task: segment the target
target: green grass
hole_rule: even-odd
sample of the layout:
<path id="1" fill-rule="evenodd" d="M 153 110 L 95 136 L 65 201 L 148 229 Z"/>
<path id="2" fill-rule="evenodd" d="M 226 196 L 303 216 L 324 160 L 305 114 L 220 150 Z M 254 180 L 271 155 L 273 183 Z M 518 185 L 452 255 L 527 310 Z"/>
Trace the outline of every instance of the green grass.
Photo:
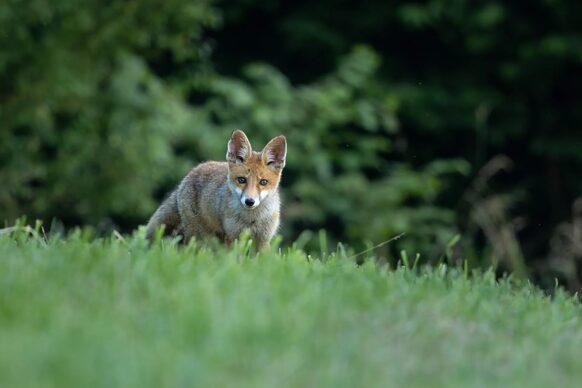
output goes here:
<path id="1" fill-rule="evenodd" d="M 578 386 L 582 380 L 582 309 L 575 299 L 558 290 L 551 299 L 530 285 L 517 286 L 506 280 L 497 283 L 491 274 L 466 276 L 461 271 L 443 266 L 436 268 L 389 270 L 375 266 L 371 260 L 359 268 L 342 255 L 321 260 L 308 258 L 300 251 L 272 252 L 249 258 L 244 244 L 228 251 L 217 248 L 177 247 L 167 243 L 148 248 L 140 236 L 126 241 L 84 239 L 79 235 L 46 243 L 39 239 L 3 234 L 0 239 L 0 387 L 172 387 L 207 386 L 266 387 L 507 386 Z"/>

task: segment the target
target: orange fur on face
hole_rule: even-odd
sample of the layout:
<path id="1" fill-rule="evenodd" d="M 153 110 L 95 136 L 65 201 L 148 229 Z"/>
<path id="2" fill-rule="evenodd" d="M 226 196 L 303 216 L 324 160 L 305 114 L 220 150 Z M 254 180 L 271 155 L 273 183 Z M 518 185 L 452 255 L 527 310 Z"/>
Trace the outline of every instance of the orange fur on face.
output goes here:
<path id="1" fill-rule="evenodd" d="M 280 180 L 281 170 L 267 165 L 262 157 L 261 153 L 253 152 L 251 156 L 241 163 L 229 162 L 229 177 L 233 184 L 249 197 L 254 198 L 258 198 L 261 192 L 266 190 L 270 192 L 276 189 Z M 247 182 L 243 183 L 237 182 L 239 177 L 245 177 Z M 267 179 L 267 185 L 261 185 L 260 182 L 263 179 Z"/>

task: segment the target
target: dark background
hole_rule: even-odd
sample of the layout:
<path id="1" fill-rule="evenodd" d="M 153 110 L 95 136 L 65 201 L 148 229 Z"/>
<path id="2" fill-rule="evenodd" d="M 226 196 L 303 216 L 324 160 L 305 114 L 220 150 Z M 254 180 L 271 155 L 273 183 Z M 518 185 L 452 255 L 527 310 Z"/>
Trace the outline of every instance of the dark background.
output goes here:
<path id="1" fill-rule="evenodd" d="M 245 130 L 257 150 L 271 137 L 283 132 L 289 139 L 288 163 L 282 185 L 285 200 L 283 240 L 309 249 L 334 248 L 339 240 L 359 251 L 405 231 L 405 237 L 376 251 L 382 258 L 395 263 L 402 248 L 412 255 L 419 251 L 423 263 L 468 261 L 471 266 L 489 266 L 533 279 L 544 286 L 553 287 L 555 277 L 572 290 L 580 290 L 582 243 L 582 176 L 582 3 L 575 1 L 482 2 L 468 1 L 261 1 L 155 0 L 102 2 L 97 0 L 6 0 L 0 6 L 0 220 L 10 225 L 21 214 L 57 227 L 90 226 L 106 234 L 114 228 L 126 232 L 146 222 L 160 200 L 196 162 L 224 157 L 227 139 L 234 127 Z"/>

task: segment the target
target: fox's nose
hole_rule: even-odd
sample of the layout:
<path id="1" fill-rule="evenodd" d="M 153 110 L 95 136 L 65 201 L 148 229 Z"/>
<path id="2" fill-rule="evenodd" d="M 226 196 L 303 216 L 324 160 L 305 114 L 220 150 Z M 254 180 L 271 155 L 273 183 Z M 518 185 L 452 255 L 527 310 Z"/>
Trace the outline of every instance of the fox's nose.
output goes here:
<path id="1" fill-rule="evenodd" d="M 245 205 L 249 207 L 251 207 L 255 204 L 255 200 L 251 198 L 246 198 L 245 201 Z"/>

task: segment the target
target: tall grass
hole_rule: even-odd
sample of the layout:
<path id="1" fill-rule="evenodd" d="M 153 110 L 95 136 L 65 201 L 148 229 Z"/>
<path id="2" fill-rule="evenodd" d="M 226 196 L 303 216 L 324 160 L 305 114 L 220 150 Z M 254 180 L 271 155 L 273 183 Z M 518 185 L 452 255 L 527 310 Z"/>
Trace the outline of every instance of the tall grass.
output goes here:
<path id="1" fill-rule="evenodd" d="M 133 237 L 113 236 L 109 239 L 96 239 L 81 230 L 66 238 L 45 236 L 40 228 L 21 229 L 0 235 L 0 387 L 173 387 L 190 386 L 285 387 L 486 386 L 576 386 L 582 379 L 582 312 L 577 299 L 557 290 L 551 298 L 527 283 L 516 284 L 509 279 L 497 281 L 492 273 L 471 273 L 444 265 L 412 269 L 412 265 L 389 269 L 368 260 L 358 267 L 345 253 L 326 252 L 325 260 L 307 256 L 298 249 L 278 249 L 253 255 L 246 239 L 229 249 L 194 244 L 180 248 L 170 241 L 159 241 L 149 247 L 141 233 Z"/>

